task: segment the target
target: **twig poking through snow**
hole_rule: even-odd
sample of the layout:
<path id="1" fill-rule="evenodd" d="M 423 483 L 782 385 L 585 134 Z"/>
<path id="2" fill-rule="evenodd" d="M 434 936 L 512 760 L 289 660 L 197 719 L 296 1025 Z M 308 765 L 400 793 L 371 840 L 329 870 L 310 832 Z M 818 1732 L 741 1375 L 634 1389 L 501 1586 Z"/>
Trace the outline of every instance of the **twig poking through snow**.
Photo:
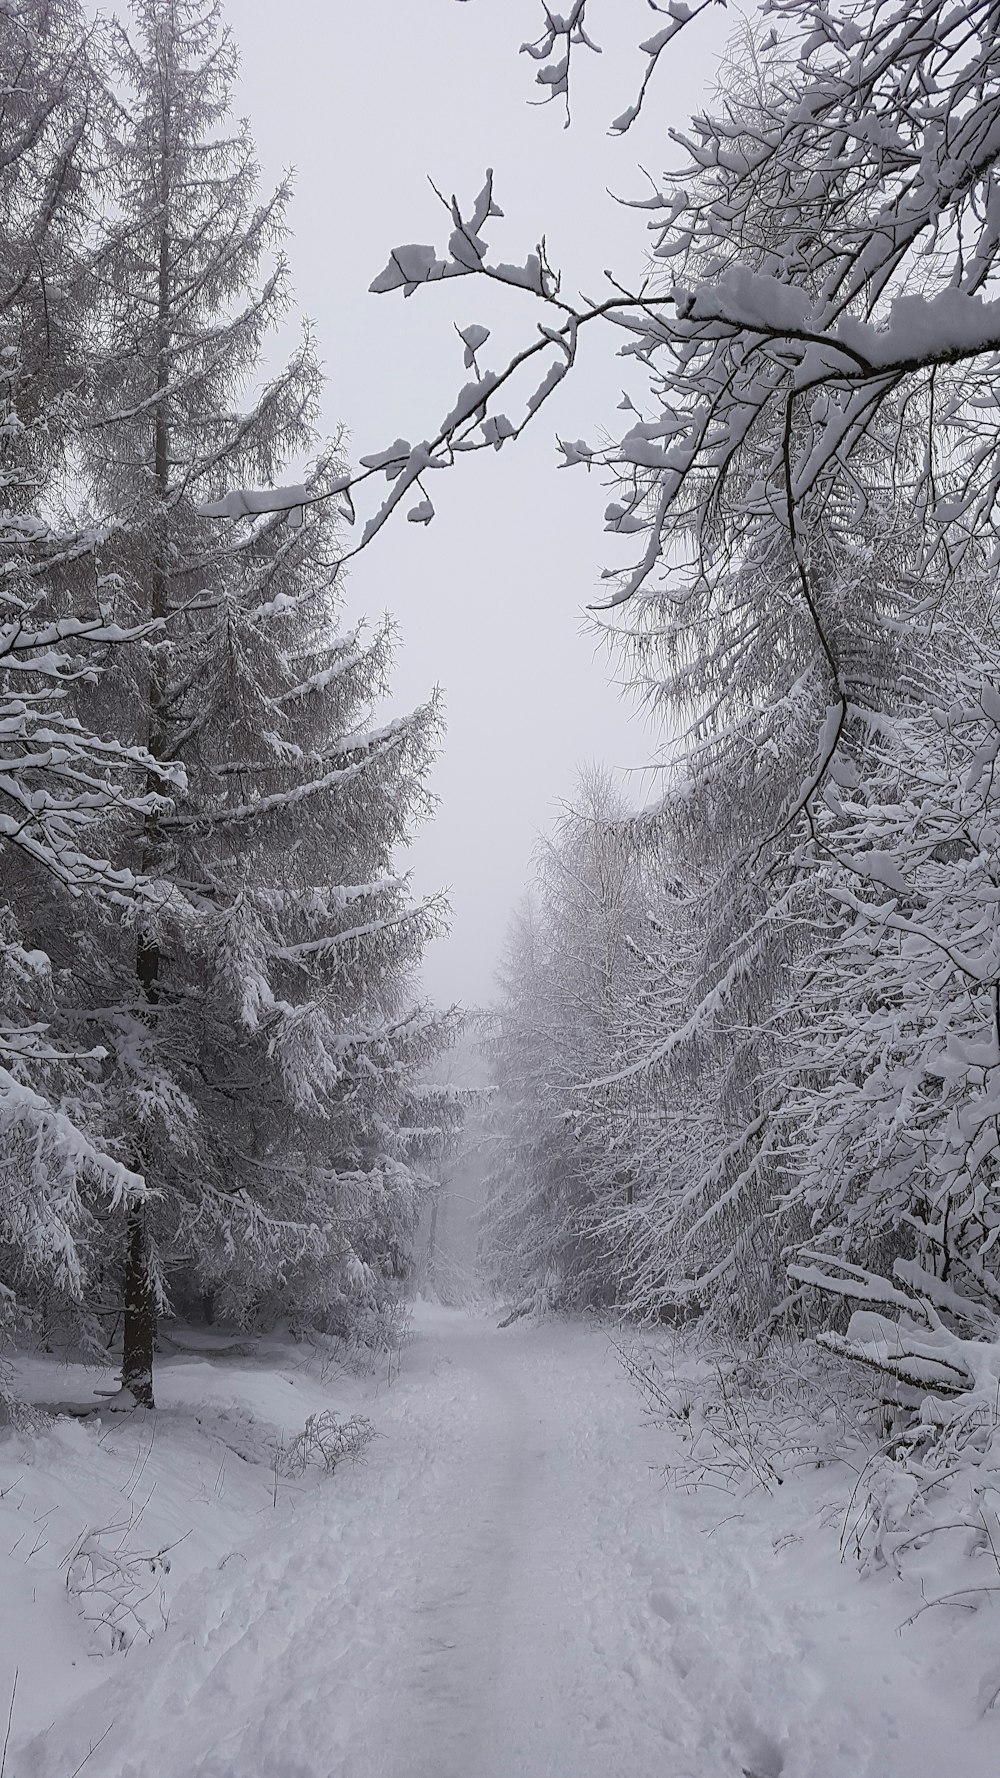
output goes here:
<path id="1" fill-rule="evenodd" d="M 19 1669 L 15 1667 L 10 1703 L 2 1753 L 0 1757 L 0 1778 L 4 1778 L 7 1754 L 10 1737 L 16 1692 L 19 1673 Z"/>

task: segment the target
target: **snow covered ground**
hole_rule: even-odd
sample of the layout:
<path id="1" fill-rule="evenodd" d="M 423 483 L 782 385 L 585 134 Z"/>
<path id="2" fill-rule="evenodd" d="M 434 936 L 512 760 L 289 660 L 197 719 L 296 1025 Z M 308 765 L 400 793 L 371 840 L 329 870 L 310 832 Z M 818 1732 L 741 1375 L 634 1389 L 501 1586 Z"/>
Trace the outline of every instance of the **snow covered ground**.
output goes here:
<path id="1" fill-rule="evenodd" d="M 81 1767 L 93 1778 L 740 1778 L 994 1778 L 1000 1767 L 1000 1720 L 976 1707 L 997 1619 L 941 1607 L 898 1632 L 915 1605 L 904 1584 L 861 1579 L 838 1559 L 838 1530 L 849 1479 L 835 1467 L 739 1500 L 708 1490 L 687 1497 L 661 1483 L 665 1435 L 643 1423 L 640 1404 L 600 1329 L 554 1323 L 497 1331 L 491 1321 L 424 1305 L 393 1388 L 301 1366 L 287 1347 L 253 1360 L 179 1356 L 161 1367 L 159 1414 L 101 1423 L 59 1420 L 39 1435 L 7 1431 L 0 1439 L 3 1662 L 20 1670 L 5 1778 L 67 1778 Z M 83 1528 L 136 1519 L 126 1547 L 151 1552 L 181 1537 L 143 1612 L 167 1610 L 168 1625 L 124 1654 L 91 1654 L 103 1632 L 80 1617 L 81 1595 L 67 1597 L 65 1558 Z M 380 1434 L 365 1463 L 275 1488 L 274 1442 L 329 1406 L 371 1413 Z M 47 1361 L 27 1377 L 37 1398 L 60 1372 Z"/>

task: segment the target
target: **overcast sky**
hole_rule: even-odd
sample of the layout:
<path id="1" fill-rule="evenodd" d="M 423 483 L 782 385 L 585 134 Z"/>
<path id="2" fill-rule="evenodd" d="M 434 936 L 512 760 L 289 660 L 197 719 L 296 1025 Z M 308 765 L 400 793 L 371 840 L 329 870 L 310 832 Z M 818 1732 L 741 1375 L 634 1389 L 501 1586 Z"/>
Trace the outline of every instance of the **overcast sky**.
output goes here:
<path id="1" fill-rule="evenodd" d="M 266 179 L 296 168 L 289 250 L 299 302 L 314 322 L 329 378 L 325 422 L 346 425 L 355 458 L 405 438 L 431 437 L 464 379 L 455 327 L 482 320 L 495 329 L 485 361 L 497 367 L 503 346 L 525 341 L 535 325 L 533 301 L 463 280 L 402 296 L 370 297 L 366 290 L 397 243 L 447 241 L 447 220 L 427 181 L 471 200 L 490 165 L 505 218 L 488 237 L 496 257 L 522 260 L 543 231 L 569 290 L 601 294 L 606 266 L 628 281 L 640 271 L 645 241 L 643 214 L 625 210 L 608 195 L 643 196 L 639 162 L 657 174 L 677 156 L 667 132 L 683 125 L 708 92 L 732 17 L 712 7 L 668 52 L 641 125 L 622 142 L 607 137 L 606 124 L 631 100 L 641 61 L 634 46 L 652 22 L 645 0 L 605 0 L 592 8 L 604 55 L 580 57 L 573 126 L 565 132 L 561 109 L 531 107 L 533 65 L 517 48 L 538 30 L 536 0 L 229 0 L 228 13 L 243 56 L 241 103 L 251 119 Z M 613 356 L 614 339 L 594 333 L 577 368 L 529 435 L 500 454 L 480 453 L 432 480 L 437 517 L 428 528 L 394 523 L 353 567 L 348 595 L 351 611 L 393 612 L 403 633 L 394 695 L 401 706 L 418 702 L 438 683 L 445 691 L 448 731 L 432 784 L 441 801 L 436 820 L 420 833 L 409 857 L 418 890 L 447 887 L 453 906 L 452 936 L 431 948 L 425 972 L 426 989 L 439 1001 L 486 1002 L 509 913 L 526 880 L 534 838 L 572 791 L 577 764 L 595 758 L 624 773 L 625 791 L 639 801 L 649 793 L 640 769 L 655 753 L 656 738 L 616 691 L 583 615 L 612 552 L 601 526 L 607 494 L 584 470 L 557 470 L 554 434 L 594 439 L 611 424 L 630 370 Z"/>

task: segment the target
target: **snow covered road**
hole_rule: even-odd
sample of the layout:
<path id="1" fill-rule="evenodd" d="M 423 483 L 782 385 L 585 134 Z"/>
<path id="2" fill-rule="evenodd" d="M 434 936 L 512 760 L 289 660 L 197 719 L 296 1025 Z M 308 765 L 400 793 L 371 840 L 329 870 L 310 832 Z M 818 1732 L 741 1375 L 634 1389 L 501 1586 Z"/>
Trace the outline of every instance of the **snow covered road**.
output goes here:
<path id="1" fill-rule="evenodd" d="M 767 1500 L 734 1518 L 726 1496 L 685 1498 L 664 1488 L 654 1467 L 659 1449 L 603 1333 L 575 1326 L 519 1326 L 505 1332 L 455 1312 L 423 1308 L 398 1381 L 373 1410 L 381 1435 L 365 1466 L 341 1471 L 280 1524 L 262 1514 L 242 1549 L 180 1590 L 165 1634 L 107 1667 L 109 1678 L 40 1737 L 12 1750 L 11 1778 L 66 1778 L 103 1735 L 86 1765 L 87 1778 L 734 1778 L 973 1778 L 997 1771 L 998 1730 L 971 1721 L 961 1699 L 923 1682 L 920 1644 L 894 1635 L 903 1611 L 889 1589 L 867 1588 L 835 1561 L 835 1535 L 800 1545 Z"/>

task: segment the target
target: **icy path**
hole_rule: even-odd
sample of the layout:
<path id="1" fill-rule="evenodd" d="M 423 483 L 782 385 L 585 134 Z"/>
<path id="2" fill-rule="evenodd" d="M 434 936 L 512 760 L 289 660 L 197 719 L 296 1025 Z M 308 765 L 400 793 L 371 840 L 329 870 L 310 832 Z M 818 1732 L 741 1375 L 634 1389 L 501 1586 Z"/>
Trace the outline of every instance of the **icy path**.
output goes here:
<path id="1" fill-rule="evenodd" d="M 520 1326 L 507 1332 L 448 1311 L 423 1310 L 398 1383 L 375 1406 L 382 1437 L 364 1468 L 341 1472 L 276 1529 L 263 1517 L 242 1551 L 180 1592 L 167 1633 L 113 1668 L 113 1676 L 37 1742 L 14 1751 L 13 1778 L 66 1778 L 111 1723 L 112 1728 L 85 1766 L 87 1778 L 741 1778 L 972 1778 L 997 1770 L 998 1732 L 964 1725 L 959 1756 L 952 1700 L 928 1687 L 897 1636 L 885 1597 L 835 1566 L 825 1545 L 805 1555 L 767 1514 L 724 1523 L 728 1502 L 679 1499 L 650 1470 L 657 1446 L 601 1333 L 577 1328 Z"/>

